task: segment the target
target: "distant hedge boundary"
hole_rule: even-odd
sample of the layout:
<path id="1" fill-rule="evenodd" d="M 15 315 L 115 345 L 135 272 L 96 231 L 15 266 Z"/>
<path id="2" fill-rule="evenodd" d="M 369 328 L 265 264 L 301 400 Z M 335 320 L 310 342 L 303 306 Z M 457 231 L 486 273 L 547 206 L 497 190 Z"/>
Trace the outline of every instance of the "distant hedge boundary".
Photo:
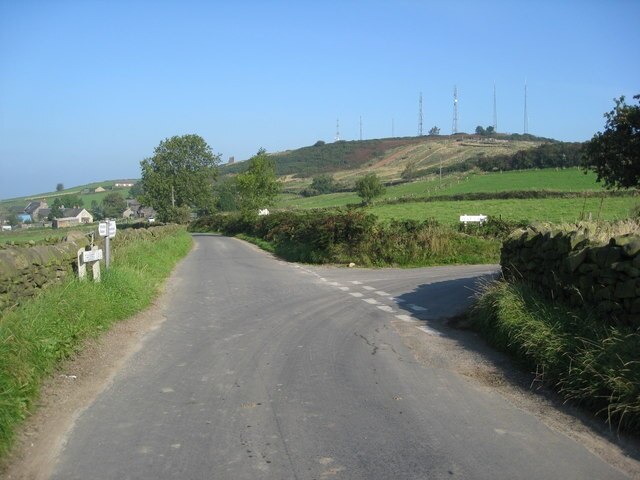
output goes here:
<path id="1" fill-rule="evenodd" d="M 248 219 L 232 214 L 219 214 L 198 219 L 188 227 L 191 232 L 218 232 L 230 235 L 247 235 L 270 243 L 274 252 L 279 256 L 288 260 L 315 263 L 355 263 L 362 266 L 379 266 L 396 265 L 409 266 L 447 264 L 468 264 L 495 263 L 498 259 L 499 241 L 473 236 L 440 225 L 432 220 L 421 222 L 409 220 L 386 223 L 379 222 L 376 216 L 356 210 L 333 210 L 322 210 L 287 212 L 276 212 L 266 216 Z"/>

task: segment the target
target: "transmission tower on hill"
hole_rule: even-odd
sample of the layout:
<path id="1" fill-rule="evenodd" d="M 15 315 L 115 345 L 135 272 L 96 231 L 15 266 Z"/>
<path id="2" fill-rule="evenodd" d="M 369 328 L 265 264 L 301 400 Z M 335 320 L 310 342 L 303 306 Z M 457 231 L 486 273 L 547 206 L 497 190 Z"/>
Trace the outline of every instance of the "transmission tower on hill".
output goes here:
<path id="1" fill-rule="evenodd" d="M 494 81 L 493 96 L 493 124 L 494 132 L 497 132 L 498 128 L 497 113 L 496 89 L 496 85 Z"/>
<path id="2" fill-rule="evenodd" d="M 419 116 L 418 121 L 419 119 L 418 128 L 418 136 L 422 136 L 423 134 L 423 105 L 422 92 L 420 92 L 419 99 Z"/>
<path id="3" fill-rule="evenodd" d="M 524 93 L 524 126 L 523 130 L 524 130 L 523 134 L 528 134 L 529 127 L 528 123 L 527 100 L 527 84 L 525 80 Z"/>
<path id="4" fill-rule="evenodd" d="M 458 133 L 458 105 L 457 86 L 454 86 L 454 94 L 453 92 L 454 100 L 453 120 L 452 125 L 452 134 L 454 134 Z"/>
<path id="5" fill-rule="evenodd" d="M 336 142 L 340 140 L 339 120 L 340 119 L 337 119 L 336 122 L 336 133 L 335 140 Z"/>

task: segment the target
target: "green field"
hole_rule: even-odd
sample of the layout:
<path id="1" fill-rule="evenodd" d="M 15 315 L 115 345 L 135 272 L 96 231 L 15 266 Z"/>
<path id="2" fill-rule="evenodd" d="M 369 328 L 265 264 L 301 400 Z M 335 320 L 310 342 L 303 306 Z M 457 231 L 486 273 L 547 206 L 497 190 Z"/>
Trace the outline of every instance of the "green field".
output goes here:
<path id="1" fill-rule="evenodd" d="M 414 196 L 421 197 L 436 195 L 450 195 L 474 192 L 497 192 L 527 190 L 531 191 L 542 190 L 552 190 L 568 192 L 595 191 L 602 191 L 602 186 L 596 180 L 596 176 L 592 171 L 585 175 L 582 170 L 576 168 L 560 170 L 552 169 L 470 174 L 444 177 L 441 184 L 438 178 L 433 177 L 429 179 L 388 187 L 384 195 L 379 199 L 391 199 Z M 289 194 L 281 196 L 278 207 L 283 208 L 322 208 L 344 206 L 348 204 L 356 204 L 361 201 L 355 192 L 344 192 L 305 198 L 299 197 Z"/>
<path id="2" fill-rule="evenodd" d="M 615 220 L 628 218 L 634 206 L 640 203 L 640 199 L 631 197 L 606 197 L 600 209 L 601 198 L 539 199 L 493 200 L 461 201 L 417 202 L 389 205 L 374 206 L 366 209 L 384 220 L 399 219 L 409 219 L 422 220 L 433 218 L 444 224 L 458 224 L 460 215 L 466 214 L 473 215 L 482 214 L 497 218 L 516 221 L 525 220 L 531 222 L 539 221 L 558 222 L 574 222 L 579 220 L 582 213 L 588 218 L 590 213 L 593 220 Z"/>

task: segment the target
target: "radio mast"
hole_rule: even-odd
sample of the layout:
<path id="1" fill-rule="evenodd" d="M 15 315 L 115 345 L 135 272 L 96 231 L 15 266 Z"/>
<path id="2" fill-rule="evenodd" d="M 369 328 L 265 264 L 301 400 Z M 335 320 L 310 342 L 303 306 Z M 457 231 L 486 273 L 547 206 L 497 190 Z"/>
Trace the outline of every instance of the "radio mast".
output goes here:
<path id="1" fill-rule="evenodd" d="M 452 130 L 452 134 L 454 134 L 458 133 L 458 105 L 457 86 L 454 86 L 454 106 L 453 117 Z"/>

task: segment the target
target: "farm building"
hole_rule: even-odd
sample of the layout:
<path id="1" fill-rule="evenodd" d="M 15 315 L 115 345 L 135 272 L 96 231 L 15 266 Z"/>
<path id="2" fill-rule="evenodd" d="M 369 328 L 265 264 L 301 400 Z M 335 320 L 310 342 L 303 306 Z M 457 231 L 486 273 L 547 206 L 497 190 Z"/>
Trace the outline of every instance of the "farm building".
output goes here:
<path id="1" fill-rule="evenodd" d="M 134 186 L 136 182 L 132 180 L 119 180 L 114 183 L 114 187 L 119 188 L 123 188 L 132 187 Z"/>
<path id="2" fill-rule="evenodd" d="M 82 224 L 87 224 L 93 222 L 93 216 L 85 209 L 76 208 L 78 209 L 63 209 L 63 217 L 54 219 L 52 226 L 54 228 L 60 228 Z"/>
<path id="3" fill-rule="evenodd" d="M 102 187 L 100 186 L 94 189 L 95 194 L 96 193 L 99 193 L 107 191 Z"/>
<path id="4" fill-rule="evenodd" d="M 34 219 L 40 216 L 39 212 L 43 209 L 47 209 L 49 207 L 45 201 L 33 201 L 35 202 L 30 202 L 24 210 L 24 213 L 29 214 Z"/>

